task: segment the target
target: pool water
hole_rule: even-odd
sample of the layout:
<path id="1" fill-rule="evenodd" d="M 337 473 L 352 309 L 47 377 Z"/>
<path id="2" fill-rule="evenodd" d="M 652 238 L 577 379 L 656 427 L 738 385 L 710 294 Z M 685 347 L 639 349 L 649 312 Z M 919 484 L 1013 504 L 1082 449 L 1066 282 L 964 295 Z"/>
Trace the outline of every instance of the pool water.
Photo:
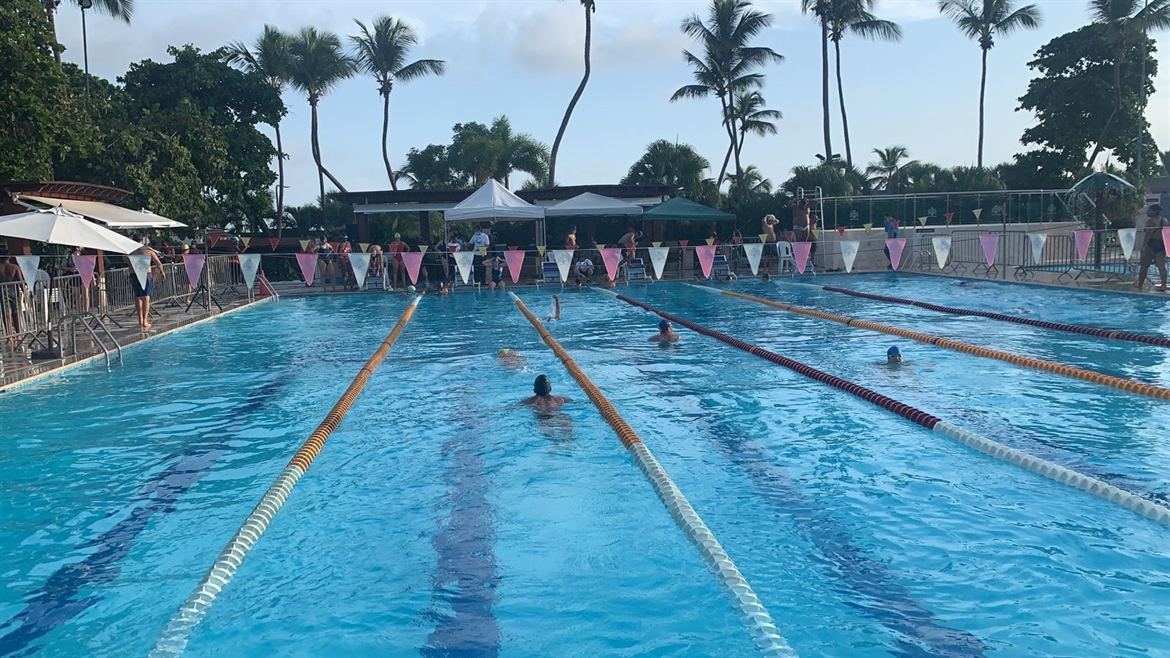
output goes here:
<path id="1" fill-rule="evenodd" d="M 187 656 L 741 656 L 756 652 L 716 583 L 610 429 L 505 294 L 484 292 L 424 298 L 396 345 L 194 635 Z M 744 573 L 796 652 L 804 656 L 1167 656 L 1170 631 L 1170 531 L 1119 507 L 989 458 L 851 396 L 684 329 L 681 345 L 665 348 L 649 342 L 658 318 L 597 291 L 563 293 L 564 318 L 548 327 L 645 441 Z M 406 296 L 371 295 L 281 300 L 127 349 L 125 367 L 83 366 L 54 379 L 0 396 L 5 440 L 0 453 L 0 655 L 143 656 L 239 525 L 406 308 Z M 1165 504 L 1170 495 L 1170 405 L 1113 389 L 785 312 L 676 283 L 619 289 L 635 298 L 863 385 L 971 430 Z M 870 275 L 735 284 L 738 291 L 1170 387 L 1170 350 L 886 304 L 823 291 L 810 282 L 1050 320 L 1170 335 L 1170 317 L 1162 300 L 991 283 L 972 290 L 932 276 Z M 520 404 L 537 373 L 548 373 L 556 393 L 574 399 L 559 415 L 539 416 Z M 524 370 L 502 368 L 494 356 L 501 347 L 526 354 Z M 535 313 L 545 313 L 552 293 L 528 289 L 518 293 Z M 907 363 L 892 369 L 882 363 L 888 345 L 900 345 Z"/>

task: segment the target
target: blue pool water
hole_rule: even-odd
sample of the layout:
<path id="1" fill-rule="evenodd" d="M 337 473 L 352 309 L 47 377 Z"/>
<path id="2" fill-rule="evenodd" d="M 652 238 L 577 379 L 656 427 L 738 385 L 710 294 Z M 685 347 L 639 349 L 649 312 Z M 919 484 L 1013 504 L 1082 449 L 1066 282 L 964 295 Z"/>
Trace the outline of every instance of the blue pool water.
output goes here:
<path id="1" fill-rule="evenodd" d="M 716 583 L 606 424 L 506 296 L 488 292 L 424 299 L 397 344 L 190 641 L 187 656 L 713 656 L 754 656 L 754 649 Z M 658 319 L 598 291 L 563 294 L 565 318 L 549 328 L 642 437 L 736 562 L 798 654 L 805 656 L 1142 656 L 1170 654 L 1170 531 L 1114 505 L 992 459 L 846 394 L 687 330 L 675 349 L 647 342 Z M 0 656 L 143 656 L 250 510 L 397 320 L 408 300 L 398 294 L 281 300 L 131 348 L 123 368 L 88 366 L 0 397 L 0 555 Z M 1170 404 L 1144 397 L 669 284 L 621 289 L 633 297 L 876 390 L 974 431 L 1164 503 L 1170 496 Z M 785 281 L 772 285 L 744 281 L 740 291 L 1170 387 L 1170 350 L 876 303 Z M 875 275 L 801 280 L 1057 321 L 1170 335 L 1170 317 L 1162 300 L 989 283 L 971 290 L 939 278 Z M 555 393 L 575 399 L 560 416 L 540 419 L 516 403 L 540 371 L 551 375 Z M 504 346 L 528 355 L 525 371 L 500 368 L 493 354 Z M 549 307 L 549 291 L 521 290 L 519 295 L 537 314 Z M 881 364 L 888 345 L 899 344 L 908 362 L 893 370 Z"/>

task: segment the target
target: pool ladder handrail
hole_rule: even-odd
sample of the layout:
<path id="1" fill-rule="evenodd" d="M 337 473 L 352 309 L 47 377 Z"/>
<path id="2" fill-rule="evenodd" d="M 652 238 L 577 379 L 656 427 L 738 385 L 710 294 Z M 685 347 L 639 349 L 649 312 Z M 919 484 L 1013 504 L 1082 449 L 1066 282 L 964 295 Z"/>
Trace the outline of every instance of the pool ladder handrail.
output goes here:
<path id="1" fill-rule="evenodd" d="M 67 315 L 59 322 L 58 336 L 64 336 L 64 324 L 68 322 L 70 326 L 71 344 L 76 355 L 77 323 L 81 324 L 94 342 L 101 350 L 105 358 L 108 369 L 112 368 L 110 351 L 106 344 L 87 320 L 91 319 L 110 341 L 116 351 L 117 359 L 120 364 L 124 363 L 122 353 L 122 347 L 102 319 L 91 312 L 80 312 Z"/>

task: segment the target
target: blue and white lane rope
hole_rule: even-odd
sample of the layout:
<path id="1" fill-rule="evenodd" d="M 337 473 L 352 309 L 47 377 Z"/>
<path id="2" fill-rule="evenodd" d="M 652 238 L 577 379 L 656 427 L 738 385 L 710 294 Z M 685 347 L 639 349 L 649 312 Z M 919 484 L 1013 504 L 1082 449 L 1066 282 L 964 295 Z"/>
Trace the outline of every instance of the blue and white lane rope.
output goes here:
<path id="1" fill-rule="evenodd" d="M 796 654 L 780 633 L 773 619 L 727 553 L 707 526 L 647 447 L 580 367 L 514 293 L 510 293 L 519 309 L 558 358 L 615 432 L 668 510 L 672 518 L 697 550 L 711 573 L 715 575 L 731 600 L 732 607 L 759 650 L 766 656 L 780 658 L 796 658 Z"/>

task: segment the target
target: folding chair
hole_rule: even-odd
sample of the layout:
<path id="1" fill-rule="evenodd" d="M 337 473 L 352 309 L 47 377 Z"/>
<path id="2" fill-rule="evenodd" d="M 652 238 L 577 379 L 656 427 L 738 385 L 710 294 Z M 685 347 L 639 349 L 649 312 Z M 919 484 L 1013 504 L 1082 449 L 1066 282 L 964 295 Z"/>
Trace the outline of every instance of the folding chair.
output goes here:
<path id="1" fill-rule="evenodd" d="M 647 281 L 646 271 L 643 259 L 639 258 L 635 258 L 629 260 L 626 264 L 626 278 L 627 282 L 634 281 Z"/>

